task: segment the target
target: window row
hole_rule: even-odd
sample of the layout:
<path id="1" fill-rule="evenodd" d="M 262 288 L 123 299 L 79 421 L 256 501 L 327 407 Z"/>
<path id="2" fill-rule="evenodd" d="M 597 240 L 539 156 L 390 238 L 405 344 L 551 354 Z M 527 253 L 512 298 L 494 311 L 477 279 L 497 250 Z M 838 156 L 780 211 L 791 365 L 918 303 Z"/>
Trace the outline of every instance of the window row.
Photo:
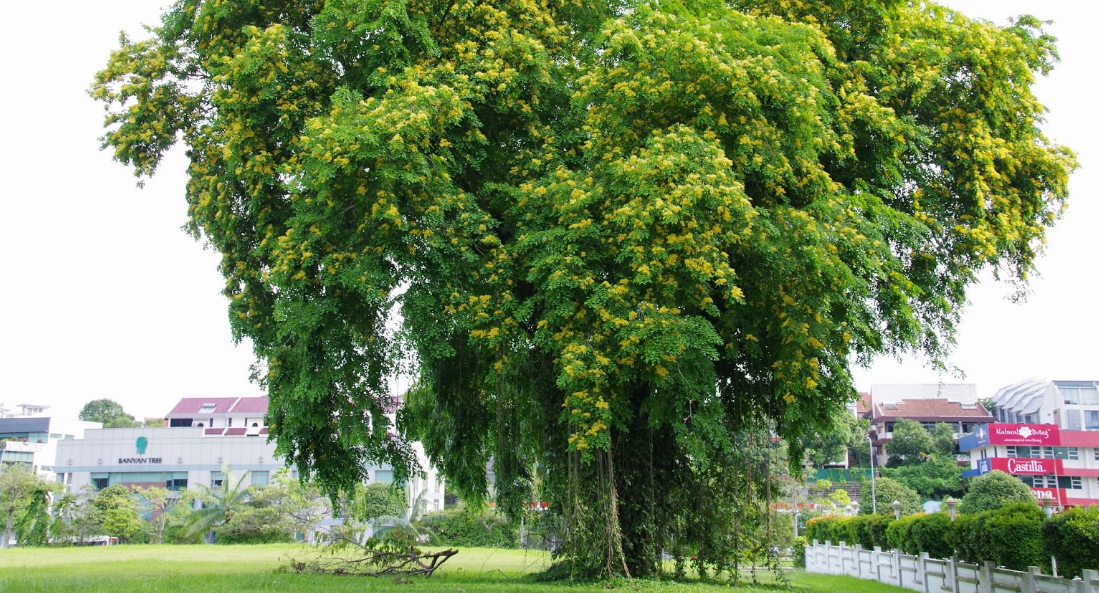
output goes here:
<path id="1" fill-rule="evenodd" d="M 1083 488 L 1082 478 L 1078 476 L 1062 476 L 1056 477 L 1051 475 L 1043 476 L 1039 475 L 1037 476 L 1020 476 L 1020 479 L 1029 486 L 1039 488 L 1052 488 L 1071 489 L 1078 490 Z"/>
<path id="2" fill-rule="evenodd" d="M 188 472 L 93 472 L 90 477 L 92 486 L 97 491 L 116 484 L 125 484 L 139 486 L 163 487 L 175 492 L 187 488 L 188 482 Z"/>
<path id="3" fill-rule="evenodd" d="M 1007 457 L 1012 458 L 1041 458 L 1054 459 L 1075 460 L 1079 460 L 1079 449 L 1075 447 L 1023 446 L 1007 446 Z"/>

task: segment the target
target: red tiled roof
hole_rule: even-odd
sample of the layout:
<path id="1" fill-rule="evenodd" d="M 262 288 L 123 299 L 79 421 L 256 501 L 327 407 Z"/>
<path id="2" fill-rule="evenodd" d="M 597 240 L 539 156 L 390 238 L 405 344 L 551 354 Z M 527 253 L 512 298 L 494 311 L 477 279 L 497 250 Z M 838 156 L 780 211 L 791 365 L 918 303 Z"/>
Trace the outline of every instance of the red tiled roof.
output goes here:
<path id="1" fill-rule="evenodd" d="M 247 427 L 233 427 L 226 429 L 224 435 L 226 436 L 230 436 L 245 435 L 247 431 Z"/>
<path id="2" fill-rule="evenodd" d="M 871 409 L 871 396 L 869 392 L 858 392 L 858 399 L 856 403 L 856 410 L 859 417 L 866 417 L 870 415 Z"/>
<path id="3" fill-rule="evenodd" d="M 179 401 L 166 417 L 168 418 L 177 417 L 192 417 L 198 413 L 205 404 L 215 404 L 214 411 L 208 413 L 219 414 L 227 413 L 240 398 L 234 397 L 230 398 L 184 398 Z"/>
<path id="4" fill-rule="evenodd" d="M 263 396 L 257 397 L 242 397 L 230 411 L 234 414 L 249 414 L 262 415 L 266 414 L 268 406 L 268 397 Z"/>
<path id="5" fill-rule="evenodd" d="M 985 420 L 992 423 L 995 419 L 978 403 L 965 407 L 961 403 L 949 401 L 942 399 L 915 399 L 913 400 L 903 400 L 888 408 L 883 404 L 876 405 L 874 411 L 875 420 L 887 420 L 903 418 L 920 421 L 962 421 Z"/>
<path id="6" fill-rule="evenodd" d="M 259 434 L 268 434 L 268 428 L 265 427 L 260 429 Z"/>
<path id="7" fill-rule="evenodd" d="M 225 428 L 206 428 L 204 432 L 205 435 L 220 435 L 224 432 Z"/>

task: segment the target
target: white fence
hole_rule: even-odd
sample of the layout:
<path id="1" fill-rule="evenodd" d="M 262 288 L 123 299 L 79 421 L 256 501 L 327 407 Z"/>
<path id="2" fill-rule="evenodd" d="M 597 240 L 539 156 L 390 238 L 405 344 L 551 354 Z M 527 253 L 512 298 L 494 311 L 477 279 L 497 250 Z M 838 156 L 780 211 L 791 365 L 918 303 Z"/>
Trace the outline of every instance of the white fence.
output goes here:
<path id="1" fill-rule="evenodd" d="M 853 576 L 877 581 L 926 593 L 1099 593 L 1099 572 L 1085 569 L 1083 577 L 1071 580 L 1041 574 L 1037 567 L 1031 567 L 1026 573 L 994 567 L 990 561 L 979 566 L 960 562 L 955 559 L 945 560 L 929 558 L 925 552 L 918 556 L 905 555 L 897 551 L 865 550 L 860 546 L 832 545 L 828 542 L 822 544 L 814 540 L 812 545 L 806 545 L 806 568 L 808 572 Z"/>

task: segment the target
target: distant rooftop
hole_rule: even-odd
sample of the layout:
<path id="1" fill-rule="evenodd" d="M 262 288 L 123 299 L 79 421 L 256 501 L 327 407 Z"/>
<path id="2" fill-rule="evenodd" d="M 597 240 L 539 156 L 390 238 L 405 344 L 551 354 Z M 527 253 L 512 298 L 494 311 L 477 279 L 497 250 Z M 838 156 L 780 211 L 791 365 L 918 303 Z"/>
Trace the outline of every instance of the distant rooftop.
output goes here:
<path id="1" fill-rule="evenodd" d="M 888 421 L 901 418 L 919 421 L 930 421 L 957 422 L 979 420 L 994 421 L 993 417 L 980 403 L 954 402 L 941 399 L 915 399 L 913 400 L 904 400 L 894 403 L 879 404 L 876 408 L 875 418 Z"/>

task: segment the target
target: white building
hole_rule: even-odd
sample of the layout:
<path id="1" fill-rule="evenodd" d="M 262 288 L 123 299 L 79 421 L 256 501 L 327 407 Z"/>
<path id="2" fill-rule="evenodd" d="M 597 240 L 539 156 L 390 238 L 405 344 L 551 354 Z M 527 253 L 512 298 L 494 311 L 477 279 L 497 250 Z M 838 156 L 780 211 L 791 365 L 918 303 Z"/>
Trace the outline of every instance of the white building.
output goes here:
<path id="1" fill-rule="evenodd" d="M 60 480 L 74 493 L 89 484 L 96 490 L 120 483 L 135 486 L 160 486 L 176 492 L 200 484 L 216 487 L 223 478 L 223 469 L 227 466 L 238 476 L 249 471 L 251 484 L 267 484 L 284 463 L 275 456 L 275 444 L 267 440 L 268 430 L 264 421 L 267 408 L 267 397 L 242 398 L 183 398 L 167 416 L 169 427 L 88 430 L 82 439 L 63 441 L 58 445 L 55 469 Z M 442 477 L 435 468 L 428 464 L 421 445 L 417 442 L 413 447 L 426 474 L 424 478 L 415 478 L 406 485 L 410 509 L 422 495 L 423 509 L 428 512 L 442 509 L 445 487 Z M 368 467 L 369 481 L 392 482 L 394 473 L 389 466 Z"/>
<path id="2" fill-rule="evenodd" d="M 1099 381 L 1027 380 L 1001 388 L 993 397 L 998 420 L 1006 423 L 1053 424 L 1065 430 L 1099 430 Z"/>
<path id="3" fill-rule="evenodd" d="M 58 444 L 65 441 L 83 438 L 86 430 L 101 428 L 100 423 L 54 418 L 45 415 L 48 406 L 32 404 L 20 404 L 18 413 L 0 419 L 0 464 L 5 465 L 20 463 L 29 465 L 37 472 L 50 478 L 54 476 Z"/>

